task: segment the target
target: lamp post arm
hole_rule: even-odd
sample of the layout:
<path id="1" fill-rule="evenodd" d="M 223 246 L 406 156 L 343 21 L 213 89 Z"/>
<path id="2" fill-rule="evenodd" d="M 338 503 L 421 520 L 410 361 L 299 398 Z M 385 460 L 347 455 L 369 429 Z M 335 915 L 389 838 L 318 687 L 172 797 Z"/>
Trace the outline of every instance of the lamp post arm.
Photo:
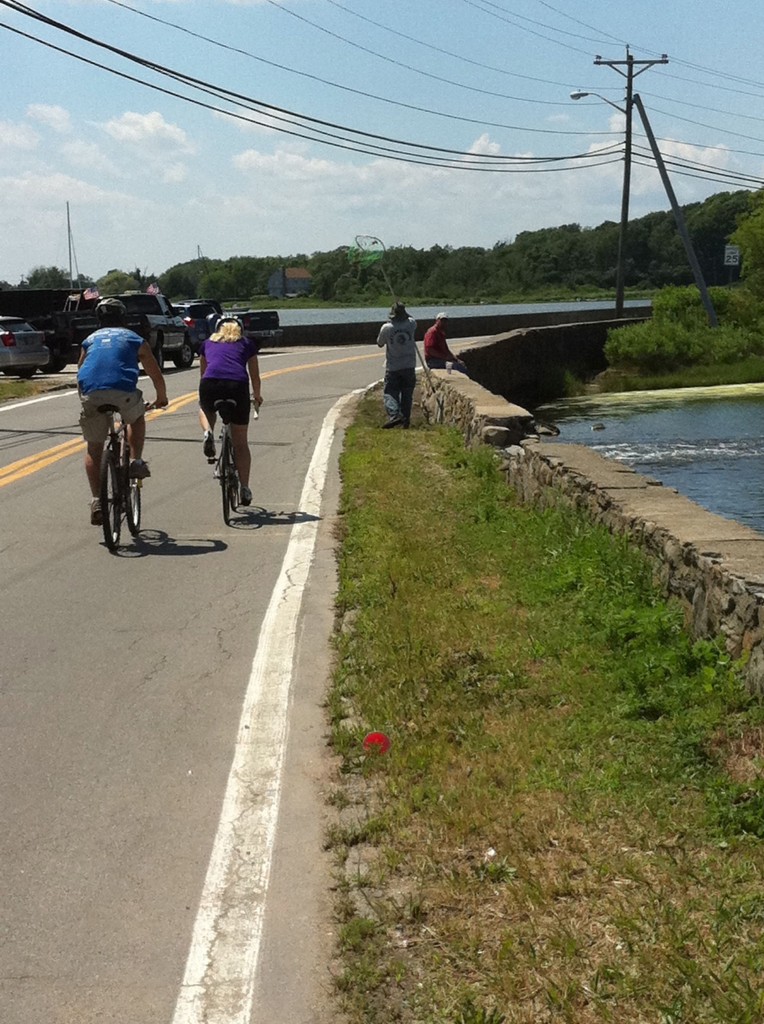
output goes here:
<path id="1" fill-rule="evenodd" d="M 633 103 L 637 108 L 650 145 L 666 192 L 672 209 L 679 233 L 682 239 L 707 316 L 709 323 L 711 327 L 719 327 L 718 320 L 698 261 L 688 233 L 683 215 L 675 196 L 664 162 L 653 133 L 643 104 L 639 95 L 635 94 L 633 98 Z"/>

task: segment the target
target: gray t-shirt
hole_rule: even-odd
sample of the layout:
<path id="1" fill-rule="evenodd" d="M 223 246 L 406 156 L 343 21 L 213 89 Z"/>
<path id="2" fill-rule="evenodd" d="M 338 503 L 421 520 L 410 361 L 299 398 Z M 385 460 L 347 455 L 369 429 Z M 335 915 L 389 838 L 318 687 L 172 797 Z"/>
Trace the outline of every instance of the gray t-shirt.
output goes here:
<path id="1" fill-rule="evenodd" d="M 407 317 L 403 319 L 394 319 L 382 325 L 377 340 L 378 346 L 386 348 L 386 360 L 385 365 L 387 370 L 396 370 L 412 368 L 416 368 L 416 347 L 415 340 L 417 324 L 413 318 Z"/>

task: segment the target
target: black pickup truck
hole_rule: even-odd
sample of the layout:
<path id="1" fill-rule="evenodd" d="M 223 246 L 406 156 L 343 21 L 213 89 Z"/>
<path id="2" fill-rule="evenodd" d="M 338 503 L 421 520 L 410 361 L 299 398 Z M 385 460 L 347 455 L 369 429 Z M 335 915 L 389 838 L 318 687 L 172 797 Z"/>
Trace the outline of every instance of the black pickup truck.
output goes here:
<path id="1" fill-rule="evenodd" d="M 276 346 L 280 344 L 283 337 L 283 330 L 280 326 L 278 310 L 227 310 L 226 312 L 236 316 L 242 321 L 243 332 L 245 336 L 255 341 L 259 349 L 269 346 Z"/>
<path id="2" fill-rule="evenodd" d="M 84 292 L 74 293 L 67 289 L 12 289 L 0 291 L 0 315 L 20 317 L 45 334 L 45 343 L 50 352 L 50 360 L 45 372 L 59 372 L 68 364 L 78 362 L 81 341 L 97 327 L 94 314 L 95 301 L 83 299 Z"/>

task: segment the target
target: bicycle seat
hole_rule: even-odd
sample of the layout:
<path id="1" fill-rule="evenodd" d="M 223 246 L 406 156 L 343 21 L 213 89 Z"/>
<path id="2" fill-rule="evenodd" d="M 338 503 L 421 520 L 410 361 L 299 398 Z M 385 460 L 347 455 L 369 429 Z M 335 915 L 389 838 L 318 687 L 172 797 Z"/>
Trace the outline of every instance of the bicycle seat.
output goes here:
<path id="1" fill-rule="evenodd" d="M 118 407 L 112 404 L 104 404 L 99 406 L 98 407 L 98 412 L 103 414 L 110 413 L 116 413 L 119 411 Z"/>
<path id="2" fill-rule="evenodd" d="M 228 398 L 226 399 L 217 399 L 214 404 L 214 408 L 216 412 L 220 417 L 224 424 L 229 424 L 236 409 L 236 400 Z"/>

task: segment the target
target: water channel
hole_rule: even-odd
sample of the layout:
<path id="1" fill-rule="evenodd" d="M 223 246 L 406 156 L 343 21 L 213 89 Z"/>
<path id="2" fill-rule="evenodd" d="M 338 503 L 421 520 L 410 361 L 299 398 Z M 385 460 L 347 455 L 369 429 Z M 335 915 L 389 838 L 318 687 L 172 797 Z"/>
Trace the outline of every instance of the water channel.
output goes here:
<path id="1" fill-rule="evenodd" d="M 662 391 L 646 391 L 570 399 L 546 406 L 538 412 L 540 418 L 554 423 L 560 428 L 560 442 L 583 444 L 677 490 L 706 509 L 764 532 L 764 383 Z"/>

